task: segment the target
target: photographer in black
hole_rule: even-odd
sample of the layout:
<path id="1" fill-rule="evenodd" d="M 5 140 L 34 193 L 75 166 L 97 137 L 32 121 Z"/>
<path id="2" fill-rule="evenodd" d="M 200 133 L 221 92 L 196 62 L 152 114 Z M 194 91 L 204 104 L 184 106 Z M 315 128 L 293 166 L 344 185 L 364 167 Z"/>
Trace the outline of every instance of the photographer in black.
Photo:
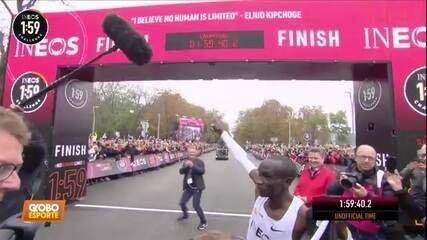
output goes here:
<path id="1" fill-rule="evenodd" d="M 203 177 L 205 173 L 205 166 L 203 161 L 198 158 L 201 154 L 202 150 L 194 144 L 188 146 L 188 150 L 189 160 L 185 160 L 179 171 L 180 175 L 184 175 L 183 182 L 183 191 L 179 205 L 182 209 L 183 215 L 176 220 L 180 221 L 184 220 L 188 218 L 188 209 L 186 205 L 190 198 L 193 197 L 193 206 L 197 213 L 200 219 L 200 223 L 197 227 L 198 230 L 205 230 L 207 227 L 207 221 L 205 216 L 203 210 L 200 205 L 200 202 L 202 195 L 203 190 L 206 188 Z"/>
<path id="2" fill-rule="evenodd" d="M 356 148 L 355 155 L 355 163 L 349 165 L 346 172 L 341 173 L 339 180 L 332 184 L 328 189 L 328 195 L 340 195 L 346 197 L 353 197 L 357 198 L 370 197 L 393 196 L 394 192 L 391 187 L 387 182 L 383 171 L 378 169 L 376 165 L 376 151 L 372 146 L 366 145 L 361 145 Z M 396 226 L 397 222 L 393 221 L 384 226 L 384 223 L 369 221 L 347 221 L 345 225 L 347 226 L 351 233 L 354 240 L 381 240 L 388 239 L 386 236 L 387 231 Z M 342 227 L 337 230 L 342 234 L 345 232 Z"/>

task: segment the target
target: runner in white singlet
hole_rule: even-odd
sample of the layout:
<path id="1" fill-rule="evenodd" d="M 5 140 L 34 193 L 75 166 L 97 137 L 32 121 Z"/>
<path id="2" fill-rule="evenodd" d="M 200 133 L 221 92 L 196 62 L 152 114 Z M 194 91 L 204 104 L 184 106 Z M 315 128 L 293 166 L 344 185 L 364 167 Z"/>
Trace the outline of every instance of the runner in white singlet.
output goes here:
<path id="1" fill-rule="evenodd" d="M 305 203 L 302 200 L 296 197 L 293 198 L 292 202 L 284 216 L 278 221 L 273 219 L 268 216 L 264 208 L 264 205 L 268 199 L 264 197 L 258 197 L 256 201 L 250 218 L 249 225 L 247 236 L 247 240 L 253 240 L 266 239 L 270 240 L 281 239 L 292 239 L 292 234 L 296 220 L 299 208 Z"/>
<path id="2" fill-rule="evenodd" d="M 245 168 L 255 185 L 256 199 L 250 220 L 246 240 L 300 240 L 306 230 L 308 208 L 304 204 L 302 200 L 292 195 L 289 191 L 289 187 L 297 175 L 298 171 L 296 165 L 285 156 L 281 156 L 270 159 L 263 160 L 258 168 L 249 160 L 245 151 L 227 132 L 214 124 L 211 129 L 220 134 L 222 139 L 226 144 L 235 159 Z"/>

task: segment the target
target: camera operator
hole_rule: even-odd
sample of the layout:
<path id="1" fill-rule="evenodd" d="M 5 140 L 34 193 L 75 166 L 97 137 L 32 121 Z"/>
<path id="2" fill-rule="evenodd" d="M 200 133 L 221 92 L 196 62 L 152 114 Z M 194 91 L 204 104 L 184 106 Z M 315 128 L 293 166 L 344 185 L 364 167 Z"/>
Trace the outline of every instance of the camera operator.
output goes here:
<path id="1" fill-rule="evenodd" d="M 348 167 L 346 172 L 342 173 L 339 180 L 332 184 L 328 189 L 328 195 L 340 195 L 346 197 L 353 197 L 357 198 L 370 197 L 393 196 L 394 193 L 391 187 L 387 182 L 384 176 L 384 172 L 376 167 L 376 151 L 372 146 L 366 145 L 360 145 L 355 152 L 355 158 L 356 162 L 352 164 Z M 369 221 L 347 221 L 346 224 L 350 231 L 354 240 L 368 240 L 372 239 L 379 240 L 386 239 L 385 234 L 385 229 L 379 222 Z M 395 222 L 389 224 L 395 224 Z"/>

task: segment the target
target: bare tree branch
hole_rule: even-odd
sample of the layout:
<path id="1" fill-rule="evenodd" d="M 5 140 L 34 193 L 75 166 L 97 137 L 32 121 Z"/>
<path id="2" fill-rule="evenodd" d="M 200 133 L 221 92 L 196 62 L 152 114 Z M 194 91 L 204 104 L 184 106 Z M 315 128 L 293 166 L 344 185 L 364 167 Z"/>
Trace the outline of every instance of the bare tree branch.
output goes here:
<path id="1" fill-rule="evenodd" d="M 16 4 L 17 8 L 17 11 L 20 12 L 23 10 L 23 1 L 25 0 L 17 0 L 16 2 L 17 6 Z"/>
<path id="2" fill-rule="evenodd" d="M 66 2 L 68 1 L 62 0 L 61 1 L 62 3 L 67 6 L 70 6 L 69 3 Z"/>
<path id="3" fill-rule="evenodd" d="M 5 52 L 5 47 L 3 43 L 4 39 L 4 33 L 0 31 L 0 53 L 1 53 L 0 57 L 3 57 Z"/>
<path id="4" fill-rule="evenodd" d="M 13 13 L 5 1 L 6 0 L 1 0 L 3 4 L 8 11 L 11 16 L 12 17 L 13 17 Z"/>
<path id="5" fill-rule="evenodd" d="M 34 6 L 37 1 L 38 0 L 31 0 L 26 4 L 22 4 L 22 10 L 29 9 Z"/>

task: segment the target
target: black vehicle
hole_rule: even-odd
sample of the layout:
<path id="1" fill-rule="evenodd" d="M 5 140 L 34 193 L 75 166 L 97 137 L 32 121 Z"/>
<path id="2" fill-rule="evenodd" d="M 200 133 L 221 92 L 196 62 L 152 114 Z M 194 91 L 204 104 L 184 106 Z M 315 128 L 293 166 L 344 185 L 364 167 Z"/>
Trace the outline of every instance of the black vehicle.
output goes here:
<path id="1" fill-rule="evenodd" d="M 220 145 L 217 147 L 216 154 L 216 160 L 228 160 L 228 148 L 224 145 Z"/>

